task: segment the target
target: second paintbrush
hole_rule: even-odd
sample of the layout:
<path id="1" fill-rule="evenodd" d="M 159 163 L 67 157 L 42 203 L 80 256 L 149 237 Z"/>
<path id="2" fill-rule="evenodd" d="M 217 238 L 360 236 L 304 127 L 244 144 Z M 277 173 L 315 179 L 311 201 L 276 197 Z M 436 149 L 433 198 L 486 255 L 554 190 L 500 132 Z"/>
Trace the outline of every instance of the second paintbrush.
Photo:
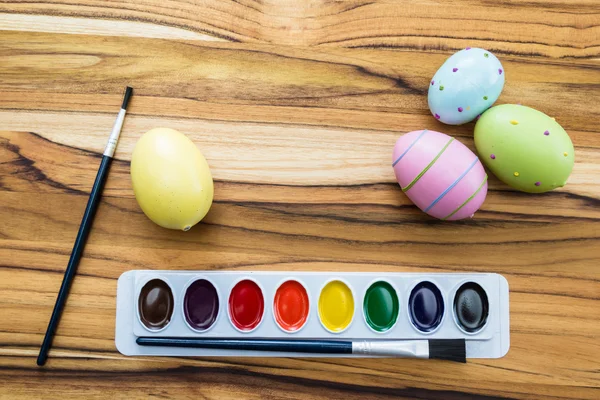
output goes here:
<path id="1" fill-rule="evenodd" d="M 282 352 L 320 354 L 351 354 L 372 356 L 438 359 L 466 363 L 466 345 L 464 339 L 401 340 L 362 341 L 322 340 L 279 340 L 257 339 L 217 339 L 161 337 L 138 337 L 136 343 L 141 346 L 182 347 L 187 348 L 221 349 L 247 351 Z"/>

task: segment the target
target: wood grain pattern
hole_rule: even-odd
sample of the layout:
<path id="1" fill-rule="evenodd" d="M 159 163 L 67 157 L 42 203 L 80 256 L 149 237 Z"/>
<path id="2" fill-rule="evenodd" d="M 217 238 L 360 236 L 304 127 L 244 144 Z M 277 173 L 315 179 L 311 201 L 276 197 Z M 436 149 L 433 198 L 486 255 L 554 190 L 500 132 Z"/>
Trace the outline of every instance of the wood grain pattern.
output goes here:
<path id="1" fill-rule="evenodd" d="M 0 398 L 146 398 L 152 396 L 194 398 L 438 399 L 537 398 L 599 399 L 600 395 L 600 135 L 600 4 L 596 1 L 430 1 L 138 0 L 0 1 L 0 315 L 4 321 L 0 335 Z M 475 271 L 503 273 L 511 287 L 511 350 L 503 360 L 473 360 L 465 365 L 410 360 L 125 358 L 113 347 L 116 280 L 121 273 L 133 268 L 168 269 L 411 271 Z M 518 194 L 491 176 L 488 198 L 474 220 L 455 223 L 436 222 L 415 208 L 398 188 L 390 164 L 392 146 L 401 133 L 426 127 L 451 134 L 473 149 L 472 126 L 446 127 L 430 117 L 426 97 L 427 82 L 448 55 L 466 45 L 485 47 L 499 54 L 508 78 L 499 103 L 524 103 L 555 117 L 569 133 L 576 148 L 576 165 L 566 187 L 541 195 Z M 159 126 L 175 127 L 193 139 L 207 157 L 215 179 L 215 203 L 203 223 L 184 233 L 160 229 L 143 215 L 132 194 L 128 165 L 135 141 L 147 130 Z M 47 368 L 37 369 L 35 360 L 124 85 L 136 88 L 99 211 L 63 316 Z"/>

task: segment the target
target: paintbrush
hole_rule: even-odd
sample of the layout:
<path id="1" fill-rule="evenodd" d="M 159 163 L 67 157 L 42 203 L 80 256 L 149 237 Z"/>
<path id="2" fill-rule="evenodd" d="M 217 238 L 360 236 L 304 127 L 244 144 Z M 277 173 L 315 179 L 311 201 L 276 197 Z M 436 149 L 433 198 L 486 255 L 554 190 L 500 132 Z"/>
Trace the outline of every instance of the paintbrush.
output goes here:
<path id="1" fill-rule="evenodd" d="M 259 339 L 216 339 L 173 337 L 137 337 L 136 344 L 143 346 L 178 347 L 189 348 L 218 349 L 250 351 L 285 352 L 320 354 L 350 354 L 374 356 L 415 358 L 432 359 L 439 359 L 466 363 L 466 344 L 464 339 L 397 340 L 362 341 L 324 340 L 281 340 Z"/>
<path id="2" fill-rule="evenodd" d="M 70 287 L 75 275 L 77 267 L 81 258 L 85 243 L 91 228 L 93 220 L 109 170 L 114 154 L 121 131 L 128 104 L 133 91 L 132 87 L 127 87 L 124 96 L 121 108 L 116 119 L 103 155 L 88 201 L 74 245 L 54 307 L 37 360 L 37 365 L 43 366 L 47 359 L 49 350 L 51 346 L 54 334 L 61 316 L 68 294 Z"/>

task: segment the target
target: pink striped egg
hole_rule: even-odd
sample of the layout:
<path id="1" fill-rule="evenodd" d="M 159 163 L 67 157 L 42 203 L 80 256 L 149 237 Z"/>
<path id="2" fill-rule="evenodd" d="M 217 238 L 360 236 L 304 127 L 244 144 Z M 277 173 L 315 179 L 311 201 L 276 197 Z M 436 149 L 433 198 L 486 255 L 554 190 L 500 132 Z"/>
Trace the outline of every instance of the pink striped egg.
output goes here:
<path id="1" fill-rule="evenodd" d="M 458 220 L 470 217 L 478 210 L 485 200 L 487 193 L 487 175 L 478 157 L 461 142 L 443 133 L 427 130 L 409 132 L 398 139 L 394 147 L 392 163 L 397 180 L 402 189 L 415 205 L 428 214 L 436 218 L 446 220 Z"/>

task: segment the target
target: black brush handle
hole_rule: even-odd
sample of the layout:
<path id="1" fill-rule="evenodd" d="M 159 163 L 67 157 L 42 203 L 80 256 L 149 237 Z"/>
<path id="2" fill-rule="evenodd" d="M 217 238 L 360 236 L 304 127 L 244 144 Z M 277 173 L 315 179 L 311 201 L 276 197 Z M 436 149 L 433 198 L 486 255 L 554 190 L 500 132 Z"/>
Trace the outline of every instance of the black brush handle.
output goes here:
<path id="1" fill-rule="evenodd" d="M 177 347 L 190 348 L 219 349 L 251 351 L 290 352 L 329 354 L 352 354 L 352 342 L 348 341 L 301 340 L 289 340 L 233 339 L 210 339 L 188 338 L 162 337 L 138 337 L 136 341 L 137 345 L 148 346 Z"/>
<path id="2" fill-rule="evenodd" d="M 101 195 L 112 160 L 112 158 L 107 156 L 103 156 L 93 187 L 91 191 L 83 217 L 65 273 L 41 348 L 36 364 L 40 366 L 44 365 L 48 357 L 48 352 L 52 344 L 53 337 L 61 316 L 69 291 L 72 282 L 82 255 L 86 240 L 89 234 L 98 205 L 100 201 Z"/>

